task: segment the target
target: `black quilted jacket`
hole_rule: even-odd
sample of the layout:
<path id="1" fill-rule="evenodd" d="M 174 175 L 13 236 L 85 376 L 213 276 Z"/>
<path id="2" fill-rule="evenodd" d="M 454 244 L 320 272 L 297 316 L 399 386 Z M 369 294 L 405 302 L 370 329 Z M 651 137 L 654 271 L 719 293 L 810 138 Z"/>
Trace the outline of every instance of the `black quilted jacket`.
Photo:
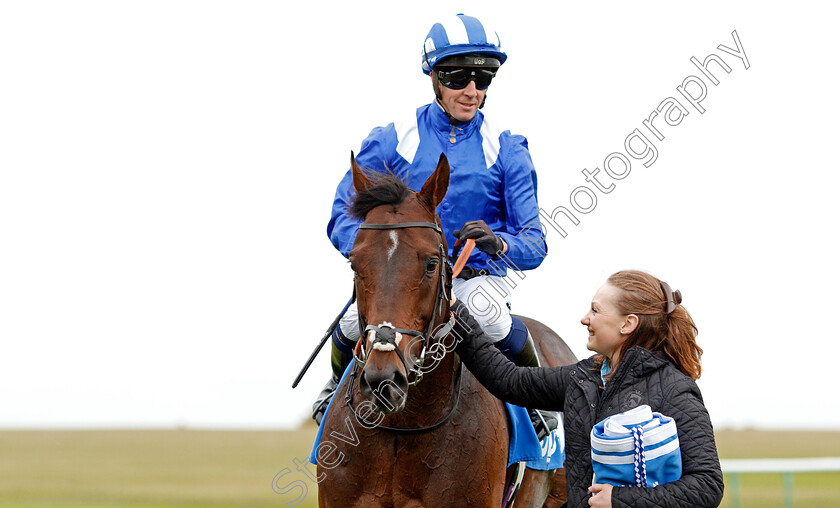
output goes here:
<path id="1" fill-rule="evenodd" d="M 489 391 L 504 401 L 525 407 L 563 411 L 566 446 L 566 472 L 570 507 L 586 507 L 593 476 L 590 447 L 590 431 L 596 423 L 607 417 L 644 404 L 676 421 L 682 457 L 683 476 L 680 480 L 651 488 L 613 487 L 612 506 L 616 508 L 633 507 L 717 507 L 721 501 L 723 493 L 723 479 L 714 439 L 713 429 L 700 392 L 695 382 L 683 374 L 666 358 L 641 348 L 630 349 L 620 363 L 605 390 L 601 385 L 600 370 L 595 367 L 593 357 L 569 366 L 542 368 L 517 367 L 492 345 L 471 317 L 464 318 L 462 309 L 458 308 L 459 319 L 455 331 L 461 339 L 456 350 L 469 369 Z"/>

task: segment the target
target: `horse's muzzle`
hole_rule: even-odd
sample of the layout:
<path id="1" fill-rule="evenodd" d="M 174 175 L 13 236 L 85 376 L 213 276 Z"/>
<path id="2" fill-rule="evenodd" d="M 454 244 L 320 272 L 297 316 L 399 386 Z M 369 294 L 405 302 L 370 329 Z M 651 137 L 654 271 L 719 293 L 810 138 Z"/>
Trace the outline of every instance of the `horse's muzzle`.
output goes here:
<path id="1" fill-rule="evenodd" d="M 396 355 L 384 354 L 380 352 L 370 358 L 382 361 L 384 356 L 384 362 L 368 361 L 360 376 L 359 385 L 362 395 L 368 399 L 374 401 L 376 405 L 382 412 L 389 413 L 399 412 L 403 409 L 406 401 L 408 386 L 407 377 L 399 367 L 399 361 Z M 392 356 L 398 362 L 388 361 Z M 379 366 L 380 362 L 384 365 Z"/>

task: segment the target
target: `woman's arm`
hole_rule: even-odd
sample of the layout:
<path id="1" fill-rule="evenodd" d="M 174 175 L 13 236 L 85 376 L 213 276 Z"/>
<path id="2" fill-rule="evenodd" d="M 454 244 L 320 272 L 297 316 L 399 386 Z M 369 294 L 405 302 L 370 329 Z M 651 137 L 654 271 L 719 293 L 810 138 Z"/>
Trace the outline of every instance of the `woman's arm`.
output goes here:
<path id="1" fill-rule="evenodd" d="M 475 376 L 492 394 L 506 402 L 529 408 L 563 411 L 565 395 L 565 374 L 562 367 L 518 367 L 499 351 L 489 340 L 463 303 L 459 301 L 452 306 L 456 324 L 453 330 L 457 344 L 455 349 L 464 363 Z"/>
<path id="2" fill-rule="evenodd" d="M 652 488 L 617 487 L 612 488 L 612 506 L 616 508 L 629 507 L 639 508 L 644 507 L 717 507 L 722 500 L 724 483 L 714 438 L 713 428 L 699 390 L 696 384 L 686 377 L 674 384 L 671 393 L 667 394 L 663 402 L 661 411 L 664 415 L 672 417 L 676 421 L 682 461 L 682 479 Z"/>

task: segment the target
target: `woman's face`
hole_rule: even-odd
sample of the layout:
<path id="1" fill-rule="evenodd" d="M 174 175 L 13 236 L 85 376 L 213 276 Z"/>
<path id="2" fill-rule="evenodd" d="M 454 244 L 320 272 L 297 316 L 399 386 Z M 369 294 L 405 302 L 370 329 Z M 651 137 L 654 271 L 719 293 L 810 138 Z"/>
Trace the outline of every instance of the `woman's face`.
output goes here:
<path id="1" fill-rule="evenodd" d="M 621 333 L 622 327 L 627 325 L 627 316 L 620 314 L 616 307 L 620 290 L 609 283 L 605 283 L 597 291 L 592 301 L 590 309 L 581 319 L 581 323 L 587 327 L 589 333 L 587 345 L 587 349 L 607 357 L 612 365 L 613 356 L 627 337 Z"/>

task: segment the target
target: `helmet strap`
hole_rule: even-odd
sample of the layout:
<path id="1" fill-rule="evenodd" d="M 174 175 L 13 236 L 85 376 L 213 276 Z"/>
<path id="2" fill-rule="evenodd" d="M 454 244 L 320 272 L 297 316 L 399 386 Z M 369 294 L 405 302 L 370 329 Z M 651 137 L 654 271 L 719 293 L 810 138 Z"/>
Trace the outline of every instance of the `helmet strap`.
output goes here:
<path id="1" fill-rule="evenodd" d="M 440 90 L 440 85 L 438 77 L 436 72 L 432 69 L 431 75 L 436 99 L 440 102 L 442 101 Z"/>

